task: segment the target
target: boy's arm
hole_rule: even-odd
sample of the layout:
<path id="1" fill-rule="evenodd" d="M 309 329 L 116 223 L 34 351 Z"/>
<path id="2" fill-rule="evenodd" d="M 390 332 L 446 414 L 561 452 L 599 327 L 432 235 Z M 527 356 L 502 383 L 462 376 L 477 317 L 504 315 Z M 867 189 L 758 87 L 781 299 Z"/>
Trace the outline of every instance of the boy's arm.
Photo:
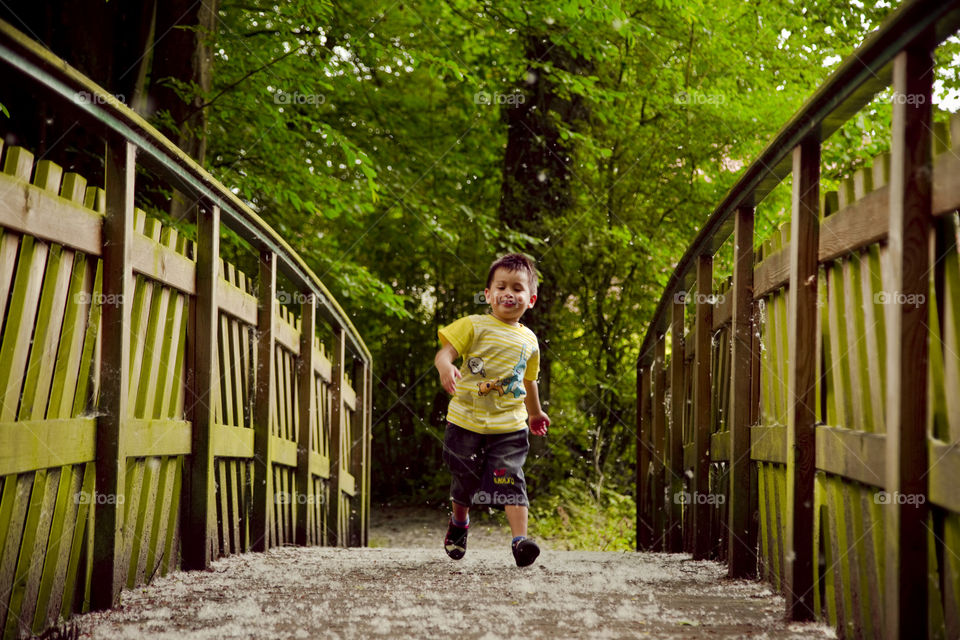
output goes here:
<path id="1" fill-rule="evenodd" d="M 524 379 L 524 384 L 526 392 L 524 399 L 525 404 L 529 418 L 531 434 L 539 436 L 545 436 L 550 422 L 549 418 L 542 408 L 539 397 L 538 385 L 535 380 L 528 380 Z"/>
<path id="2" fill-rule="evenodd" d="M 462 376 L 459 370 L 453 363 L 459 356 L 457 350 L 448 342 L 444 342 L 443 346 L 437 353 L 435 357 L 435 365 L 439 373 L 442 386 L 449 394 L 454 395 L 457 382 Z"/>

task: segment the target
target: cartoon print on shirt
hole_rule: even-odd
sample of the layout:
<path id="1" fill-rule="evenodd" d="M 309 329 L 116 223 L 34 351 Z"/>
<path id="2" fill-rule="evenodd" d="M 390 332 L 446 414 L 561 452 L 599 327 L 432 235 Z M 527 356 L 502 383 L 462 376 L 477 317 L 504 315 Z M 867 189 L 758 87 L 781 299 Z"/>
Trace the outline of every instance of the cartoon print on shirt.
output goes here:
<path id="1" fill-rule="evenodd" d="M 474 374 L 478 374 L 482 377 L 486 377 L 483 360 L 478 357 L 470 357 L 467 361 L 467 366 L 470 371 Z"/>
<path id="2" fill-rule="evenodd" d="M 523 346 L 521 353 L 520 358 L 514 367 L 511 375 L 504 378 L 498 378 L 494 380 L 481 381 L 478 385 L 478 395 L 485 396 L 495 389 L 500 397 L 510 392 L 516 399 L 526 394 L 522 380 L 526 365 L 525 352 L 527 347 Z"/>

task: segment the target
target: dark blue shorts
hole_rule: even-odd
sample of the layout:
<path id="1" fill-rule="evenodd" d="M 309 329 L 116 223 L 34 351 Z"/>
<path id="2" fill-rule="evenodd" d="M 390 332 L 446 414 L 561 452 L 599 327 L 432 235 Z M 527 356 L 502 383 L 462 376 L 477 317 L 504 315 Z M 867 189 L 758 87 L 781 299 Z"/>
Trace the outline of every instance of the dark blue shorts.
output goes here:
<path id="1" fill-rule="evenodd" d="M 528 505 L 524 476 L 522 468 L 529 450 L 528 429 L 500 434 L 479 434 L 448 422 L 445 430 L 443 459 L 452 473 L 450 493 L 453 501 L 466 506 L 487 506 Z"/>

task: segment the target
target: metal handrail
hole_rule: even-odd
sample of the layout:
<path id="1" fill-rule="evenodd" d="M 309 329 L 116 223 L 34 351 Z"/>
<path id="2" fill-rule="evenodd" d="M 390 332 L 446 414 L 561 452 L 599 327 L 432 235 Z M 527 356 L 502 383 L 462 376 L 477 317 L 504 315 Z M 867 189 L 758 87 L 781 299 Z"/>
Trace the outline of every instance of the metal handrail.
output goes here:
<path id="1" fill-rule="evenodd" d="M 657 335 L 665 333 L 669 321 L 670 303 L 676 293 L 687 290 L 692 285 L 697 258 L 702 255 L 713 256 L 732 232 L 734 211 L 743 206 L 757 206 L 791 171 L 791 152 L 810 134 L 818 131 L 821 139 L 827 138 L 892 82 L 892 60 L 907 44 L 926 31 L 933 29 L 937 45 L 954 33 L 960 25 L 960 0 L 914 0 L 899 7 L 854 53 L 847 57 L 780 131 L 730 190 L 714 211 L 678 264 L 668 281 L 641 346 L 638 364 L 645 367 L 652 361 Z"/>
<path id="2" fill-rule="evenodd" d="M 139 115 L 80 72 L 5 21 L 0 20 L 0 60 L 52 95 L 71 104 L 79 118 L 106 134 L 120 136 L 137 147 L 139 159 L 169 182 L 171 186 L 192 197 L 220 208 L 223 223 L 259 251 L 273 251 L 277 256 L 278 266 L 294 285 L 314 294 L 320 303 L 319 308 L 328 319 L 343 328 L 357 355 L 366 363 L 373 361 L 370 352 L 347 315 L 317 276 L 287 242 L 238 197 Z M 84 91 L 96 99 L 79 101 L 75 97 Z"/>

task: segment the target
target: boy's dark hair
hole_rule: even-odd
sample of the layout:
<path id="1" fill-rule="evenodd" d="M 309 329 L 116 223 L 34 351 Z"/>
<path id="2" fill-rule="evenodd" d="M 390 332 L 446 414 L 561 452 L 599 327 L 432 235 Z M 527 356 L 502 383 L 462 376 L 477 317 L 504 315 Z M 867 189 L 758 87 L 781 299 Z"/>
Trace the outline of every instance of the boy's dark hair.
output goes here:
<path id="1" fill-rule="evenodd" d="M 534 260 L 528 256 L 514 253 L 505 255 L 500 257 L 491 264 L 486 283 L 486 288 L 490 288 L 495 272 L 499 268 L 504 268 L 511 272 L 516 271 L 526 271 L 528 275 L 530 288 L 533 294 L 537 294 L 538 277 Z"/>

